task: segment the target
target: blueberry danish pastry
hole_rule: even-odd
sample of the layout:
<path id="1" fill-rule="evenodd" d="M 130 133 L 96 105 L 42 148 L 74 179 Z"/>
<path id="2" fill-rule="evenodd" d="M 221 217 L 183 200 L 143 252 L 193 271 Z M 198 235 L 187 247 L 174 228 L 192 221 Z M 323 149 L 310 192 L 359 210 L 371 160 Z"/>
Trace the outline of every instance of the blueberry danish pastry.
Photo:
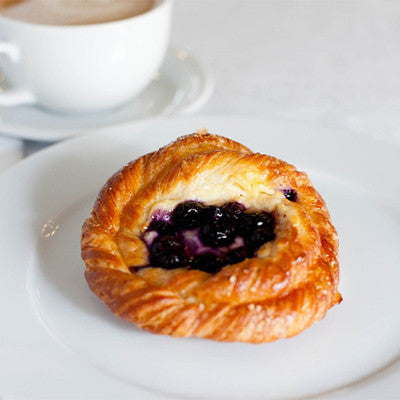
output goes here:
<path id="1" fill-rule="evenodd" d="M 260 343 L 296 335 L 323 317 L 329 308 L 342 300 L 338 290 L 339 271 L 337 235 L 324 202 L 305 174 L 283 161 L 273 157 L 253 152 L 235 141 L 202 131 L 179 139 L 171 144 L 131 162 L 111 177 L 100 191 L 90 217 L 84 222 L 81 239 L 82 257 L 86 265 L 85 277 L 91 289 L 114 314 L 153 333 L 206 338 L 215 340 Z"/>

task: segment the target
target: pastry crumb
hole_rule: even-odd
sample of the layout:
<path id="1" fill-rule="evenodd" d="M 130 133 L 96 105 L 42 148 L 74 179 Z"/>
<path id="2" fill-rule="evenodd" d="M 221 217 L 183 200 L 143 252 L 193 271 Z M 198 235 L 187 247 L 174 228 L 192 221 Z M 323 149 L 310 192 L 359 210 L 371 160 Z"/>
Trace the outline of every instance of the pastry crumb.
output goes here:
<path id="1" fill-rule="evenodd" d="M 202 135 L 208 134 L 208 132 L 207 128 L 203 127 L 202 127 L 196 130 L 196 132 L 197 134 Z"/>

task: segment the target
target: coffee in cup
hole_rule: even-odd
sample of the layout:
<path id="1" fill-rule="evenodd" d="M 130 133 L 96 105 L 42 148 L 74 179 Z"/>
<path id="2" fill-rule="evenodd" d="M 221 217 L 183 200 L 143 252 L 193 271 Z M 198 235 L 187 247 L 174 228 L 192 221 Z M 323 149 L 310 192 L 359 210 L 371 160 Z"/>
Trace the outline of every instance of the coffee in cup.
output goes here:
<path id="1" fill-rule="evenodd" d="M 120 20 L 130 18 L 145 13 L 154 7 L 154 0 L 3 0 L 0 4 L 0 14 L 8 18 L 31 23 L 51 25 L 80 25 L 102 23 Z"/>

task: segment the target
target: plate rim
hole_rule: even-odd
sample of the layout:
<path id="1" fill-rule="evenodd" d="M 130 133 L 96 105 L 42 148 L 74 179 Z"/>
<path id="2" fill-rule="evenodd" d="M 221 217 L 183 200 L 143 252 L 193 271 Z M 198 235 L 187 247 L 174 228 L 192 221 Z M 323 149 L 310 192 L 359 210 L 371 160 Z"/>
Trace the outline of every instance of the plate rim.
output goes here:
<path id="1" fill-rule="evenodd" d="M 119 133 L 114 131 L 123 128 L 132 127 L 132 130 L 141 126 L 145 125 L 159 124 L 165 121 L 186 120 L 198 120 L 203 119 L 208 121 L 225 119 L 246 121 L 250 120 L 258 123 L 273 122 L 292 125 L 300 125 L 312 127 L 313 129 L 320 128 L 330 130 L 344 134 L 349 133 L 360 140 L 365 141 L 365 140 L 385 146 L 395 147 L 398 153 L 400 150 L 400 145 L 382 140 L 357 132 L 335 126 L 300 122 L 295 120 L 289 120 L 277 118 L 261 118 L 244 116 L 220 115 L 196 115 L 194 116 L 172 117 L 163 117 L 151 118 L 102 128 L 81 136 L 76 136 L 66 141 L 54 144 L 43 150 L 29 156 L 0 174 L 0 184 L 8 177 L 13 175 L 26 168 L 36 160 L 45 159 L 50 156 L 62 152 L 70 151 L 75 147 L 80 145 L 80 142 L 90 142 L 97 135 L 118 135 Z M 351 383 L 323 392 L 307 397 L 308 398 L 319 398 L 323 396 L 339 394 L 344 391 L 349 391 L 354 392 L 361 386 L 379 384 L 381 375 L 395 374 L 399 374 L 400 370 L 400 359 L 396 359 L 383 367 Z M 371 379 L 379 382 L 367 382 L 371 380 Z"/>
<path id="2" fill-rule="evenodd" d="M 240 114 L 231 114 L 223 113 L 221 114 L 183 114 L 161 115 L 113 125 L 109 125 L 99 128 L 93 128 L 84 133 L 74 135 L 63 140 L 53 142 L 48 146 L 25 157 L 9 167 L 6 170 L 0 171 L 0 180 L 3 175 L 10 173 L 15 169 L 20 167 L 20 165 L 38 157 L 46 157 L 46 155 L 68 146 L 76 141 L 87 140 L 97 135 L 120 134 L 120 132 L 110 132 L 114 130 L 122 130 L 131 127 L 134 129 L 144 125 L 151 124 L 158 122 L 180 120 L 188 120 L 192 119 L 199 120 L 203 119 L 209 121 L 214 119 L 217 120 L 225 119 L 230 120 L 248 120 L 261 123 L 269 122 L 292 125 L 299 125 L 313 129 L 321 128 L 324 130 L 330 130 L 343 135 L 348 134 L 362 141 L 366 140 L 375 143 L 379 146 L 394 148 L 400 152 L 400 143 L 391 141 L 386 138 L 380 138 L 357 131 L 331 124 L 323 124 L 292 118 L 280 118 L 279 116 L 267 114 L 263 117 Z"/>

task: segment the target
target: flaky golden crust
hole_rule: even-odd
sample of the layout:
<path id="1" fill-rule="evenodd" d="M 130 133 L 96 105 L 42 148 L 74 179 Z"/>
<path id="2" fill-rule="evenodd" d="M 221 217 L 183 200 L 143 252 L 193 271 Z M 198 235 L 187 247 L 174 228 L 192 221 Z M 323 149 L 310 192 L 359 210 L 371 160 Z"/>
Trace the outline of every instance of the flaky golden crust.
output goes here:
<path id="1" fill-rule="evenodd" d="M 306 175 L 285 162 L 270 156 L 254 153 L 237 142 L 218 136 L 202 133 L 197 133 L 179 139 L 173 143 L 128 164 L 108 180 L 99 193 L 91 215 L 84 223 L 81 237 L 82 257 L 86 265 L 85 277 L 91 289 L 116 315 L 154 333 L 207 338 L 215 340 L 261 343 L 295 335 L 323 317 L 329 308 L 341 300 L 338 290 L 339 271 L 337 235 L 324 202 L 311 184 Z M 148 267 L 131 272 L 129 267 L 149 266 L 148 250 L 141 237 L 155 211 L 159 209 L 172 210 L 179 202 L 194 199 L 210 204 L 221 204 L 227 201 L 239 201 L 249 208 L 269 211 L 274 215 L 276 222 L 276 239 L 263 245 L 254 257 L 233 265 L 228 265 L 216 274 L 182 268 L 170 270 Z M 295 189 L 298 198 L 295 203 L 283 197 L 282 191 L 287 188 Z"/>

